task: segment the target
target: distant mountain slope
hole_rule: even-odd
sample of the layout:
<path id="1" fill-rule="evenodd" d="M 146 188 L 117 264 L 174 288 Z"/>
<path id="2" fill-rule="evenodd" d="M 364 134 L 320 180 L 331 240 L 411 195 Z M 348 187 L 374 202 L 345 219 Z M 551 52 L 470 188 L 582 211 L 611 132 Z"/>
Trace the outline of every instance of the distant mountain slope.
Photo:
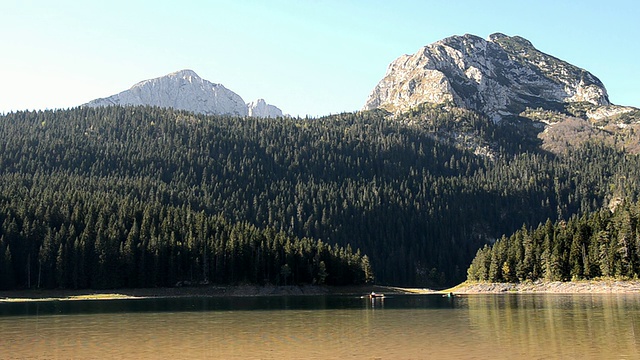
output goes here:
<path id="1" fill-rule="evenodd" d="M 108 97 L 93 100 L 84 105 L 94 107 L 116 105 L 147 105 L 191 111 L 207 115 L 224 115 L 270 117 L 282 116 L 282 112 L 274 106 L 265 104 L 259 110 L 255 110 L 255 105 L 248 104 L 237 94 L 220 84 L 215 84 L 201 78 L 193 70 L 182 70 L 164 76 L 139 82 L 129 89 Z"/>

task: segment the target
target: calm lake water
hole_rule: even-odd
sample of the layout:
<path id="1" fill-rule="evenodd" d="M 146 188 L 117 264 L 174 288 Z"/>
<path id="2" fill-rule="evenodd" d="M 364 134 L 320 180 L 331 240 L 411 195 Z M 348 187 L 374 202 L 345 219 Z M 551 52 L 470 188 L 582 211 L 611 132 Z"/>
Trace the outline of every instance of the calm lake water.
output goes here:
<path id="1" fill-rule="evenodd" d="M 395 295 L 373 301 L 352 296 L 144 299 L 134 300 L 84 301 L 26 303 L 0 303 L 0 359 L 106 359 L 198 359 L 445 359 L 640 359 L 640 295 L 509 295 L 466 295 L 450 299 L 437 295 Z"/>

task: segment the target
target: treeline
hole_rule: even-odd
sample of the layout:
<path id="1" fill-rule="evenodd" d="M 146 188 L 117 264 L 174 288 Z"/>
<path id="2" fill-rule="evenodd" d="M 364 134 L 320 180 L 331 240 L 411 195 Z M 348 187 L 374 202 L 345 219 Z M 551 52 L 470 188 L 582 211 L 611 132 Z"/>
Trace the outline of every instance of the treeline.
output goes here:
<path id="1" fill-rule="evenodd" d="M 52 174 L 37 173 L 32 177 L 13 176 L 4 178 L 0 200 L 0 289 L 26 288 L 119 288 L 168 286 L 209 283 L 224 284 L 324 284 L 337 285 L 365 283 L 373 280 L 368 258 L 348 247 L 331 246 L 318 240 L 296 238 L 270 228 L 260 229 L 247 223 L 230 223 L 222 216 L 193 211 L 186 206 L 176 207 L 155 202 L 149 203 L 99 192 L 92 194 L 76 190 L 91 187 L 88 180 Z"/>
<path id="2" fill-rule="evenodd" d="M 377 282 L 396 285 L 441 286 L 465 279 L 465 271 L 479 248 L 493 239 L 517 230 L 523 224 L 538 224 L 548 218 L 567 219 L 571 214 L 599 209 L 615 193 L 635 199 L 640 178 L 640 162 L 634 157 L 593 142 L 560 158 L 536 150 L 536 136 L 523 124 L 497 125 L 475 113 L 429 108 L 391 119 L 379 111 L 335 115 L 316 119 L 260 119 L 196 115 L 186 112 L 147 107 L 110 107 L 11 113 L 0 117 L 0 196 L 17 209 L 27 200 L 63 207 L 70 195 L 102 203 L 132 202 L 223 218 L 231 224 L 243 224 L 276 231 L 292 238 L 307 239 L 367 254 Z M 30 260 L 30 274 L 37 274 L 39 239 L 29 247 L 30 256 L 13 257 L 14 268 L 22 272 Z M 115 222 L 125 234 L 134 224 L 119 216 Z M 17 285 L 23 286 L 26 278 L 22 277 Z M 328 269 L 329 277 L 339 273 Z M 481 155 L 486 149 L 492 156 Z M 147 234 L 140 241 L 149 242 Z"/>
<path id="3" fill-rule="evenodd" d="M 600 277 L 637 278 L 640 274 L 640 202 L 633 204 L 622 202 L 613 212 L 607 209 L 581 216 L 574 215 L 567 221 L 562 220 L 553 223 L 549 220 L 532 230 L 524 227 L 508 237 L 503 237 L 491 246 L 486 246 L 479 250 L 468 270 L 468 280 L 473 281 L 508 282 L 518 282 L 529 280 L 561 281 L 591 279 Z"/>

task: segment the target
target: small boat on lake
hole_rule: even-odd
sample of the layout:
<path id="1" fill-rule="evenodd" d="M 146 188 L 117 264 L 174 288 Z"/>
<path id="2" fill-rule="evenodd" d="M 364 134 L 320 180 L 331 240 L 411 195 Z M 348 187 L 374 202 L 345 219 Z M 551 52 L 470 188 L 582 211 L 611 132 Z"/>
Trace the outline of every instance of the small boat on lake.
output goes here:
<path id="1" fill-rule="evenodd" d="M 384 294 L 372 292 L 369 295 L 368 293 L 368 297 L 372 299 L 379 298 L 384 298 Z"/>

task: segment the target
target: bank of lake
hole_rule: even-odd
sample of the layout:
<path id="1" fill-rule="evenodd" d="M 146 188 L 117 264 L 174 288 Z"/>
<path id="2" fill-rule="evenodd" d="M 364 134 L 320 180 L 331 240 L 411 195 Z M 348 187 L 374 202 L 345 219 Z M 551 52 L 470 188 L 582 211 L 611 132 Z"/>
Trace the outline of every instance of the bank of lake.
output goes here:
<path id="1" fill-rule="evenodd" d="M 435 294 L 439 293 L 443 295 L 516 293 L 546 293 L 569 294 L 591 293 L 595 294 L 618 293 L 640 293 L 640 280 L 626 280 L 606 279 L 563 282 L 558 281 L 550 282 L 541 281 L 513 283 L 464 282 L 452 288 L 441 290 L 373 285 L 351 286 L 316 286 L 312 285 L 292 286 L 268 286 L 248 285 L 226 286 L 199 286 L 189 287 L 85 290 L 58 289 L 42 290 L 38 289 L 24 290 L 0 291 L 0 302 L 52 301 L 95 300 L 109 300 L 147 298 L 170 298 L 177 297 L 280 296 L 347 295 L 361 295 L 373 292 L 387 294 Z"/>
<path id="2" fill-rule="evenodd" d="M 444 291 L 456 294 L 480 294 L 503 293 L 537 293 L 576 294 L 587 293 L 596 294 L 619 293 L 640 293 L 640 280 L 597 279 L 599 280 L 588 280 L 561 282 L 562 281 L 531 281 L 516 283 L 467 282 L 458 285 Z"/>

